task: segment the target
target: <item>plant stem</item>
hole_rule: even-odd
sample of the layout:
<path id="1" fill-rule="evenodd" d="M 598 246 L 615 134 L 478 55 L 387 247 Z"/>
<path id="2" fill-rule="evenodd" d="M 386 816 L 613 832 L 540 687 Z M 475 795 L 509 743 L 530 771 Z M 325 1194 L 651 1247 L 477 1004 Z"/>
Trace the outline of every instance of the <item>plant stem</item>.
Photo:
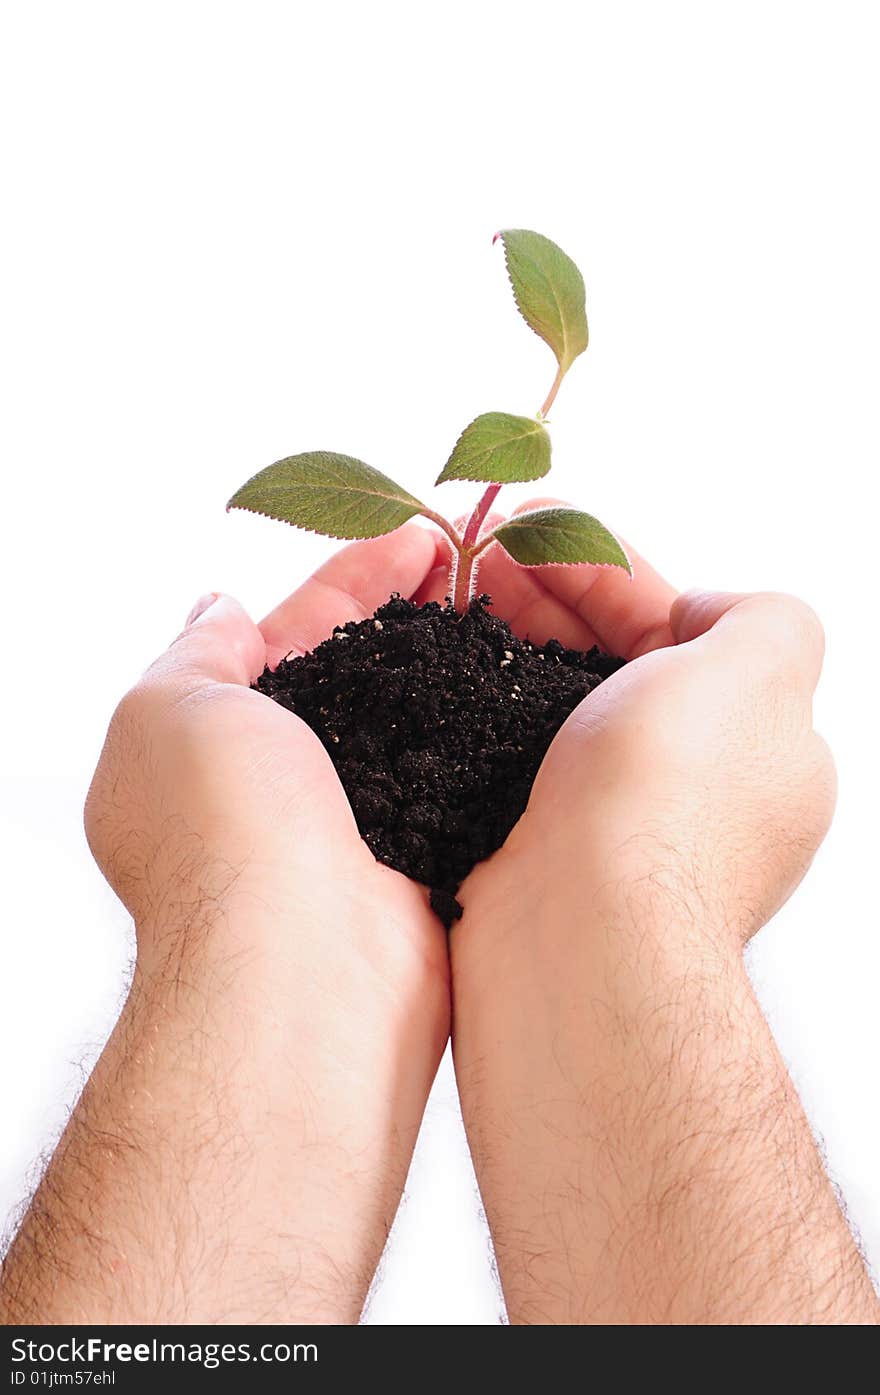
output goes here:
<path id="1" fill-rule="evenodd" d="M 450 540 L 456 553 L 460 553 L 462 546 L 462 539 L 456 529 L 441 515 L 424 505 L 421 510 L 421 514 L 437 525 L 447 536 Z"/>
<path id="2" fill-rule="evenodd" d="M 455 610 L 461 615 L 466 612 L 473 593 L 477 558 L 492 542 L 491 534 L 480 542 L 480 530 L 501 487 L 500 483 L 490 483 L 475 507 L 466 525 L 463 535 L 459 534 L 447 520 L 429 508 L 423 507 L 422 513 L 441 528 L 453 544 L 454 552 L 452 586 L 452 597 Z M 565 369 L 560 365 L 547 396 L 540 410 L 540 417 L 545 419 L 553 404 L 565 375 Z"/>
<path id="3" fill-rule="evenodd" d="M 463 550 L 471 550 L 478 539 L 481 527 L 498 493 L 502 487 L 500 483 L 491 483 L 476 506 L 466 526 L 462 541 Z"/>
<path id="4" fill-rule="evenodd" d="M 560 386 L 564 377 L 564 370 L 560 364 L 555 378 L 545 401 L 540 410 L 541 417 L 546 417 L 554 402 Z"/>
<path id="5" fill-rule="evenodd" d="M 453 593 L 453 607 L 459 615 L 464 615 L 467 610 L 471 597 L 471 593 L 473 573 L 473 556 L 460 550 L 454 562 Z"/>
<path id="6" fill-rule="evenodd" d="M 462 615 L 466 609 L 470 598 L 470 591 L 473 562 L 471 554 L 465 551 L 463 538 L 454 527 L 440 514 L 425 506 L 421 511 L 423 515 L 433 522 L 446 534 L 453 546 L 452 587 L 455 609 Z"/>
<path id="7" fill-rule="evenodd" d="M 501 487 L 500 483 L 492 483 L 488 487 L 474 509 L 466 526 L 460 545 L 457 549 L 453 587 L 453 604 L 456 611 L 461 615 L 465 613 L 472 597 L 475 572 L 475 557 L 481 549 L 478 544 L 480 530 Z"/>
<path id="8" fill-rule="evenodd" d="M 495 540 L 494 533 L 489 533 L 472 549 L 471 556 L 474 560 L 482 554 L 488 547 L 492 545 Z"/>

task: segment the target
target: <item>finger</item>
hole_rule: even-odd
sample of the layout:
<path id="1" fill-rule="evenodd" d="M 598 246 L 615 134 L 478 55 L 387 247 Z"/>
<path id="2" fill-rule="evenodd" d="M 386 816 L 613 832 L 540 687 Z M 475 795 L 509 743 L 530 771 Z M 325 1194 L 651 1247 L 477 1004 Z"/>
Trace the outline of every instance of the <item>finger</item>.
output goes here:
<path id="1" fill-rule="evenodd" d="M 633 571 L 631 579 L 620 567 L 546 566 L 528 569 L 546 593 L 565 605 L 594 634 L 602 648 L 631 659 L 674 642 L 669 624 L 669 612 L 677 591 L 626 544 Z M 554 498 L 532 499 L 516 509 L 515 515 L 538 508 L 570 506 Z"/>
<path id="2" fill-rule="evenodd" d="M 412 595 L 413 602 L 418 605 L 424 605 L 431 601 L 443 604 L 452 593 L 453 550 L 450 541 L 444 534 L 438 532 L 435 536 L 435 555 L 433 565 L 420 586 Z"/>
<path id="3" fill-rule="evenodd" d="M 289 653 L 305 654 L 331 634 L 333 628 L 348 621 L 365 619 L 395 591 L 408 599 L 413 596 L 434 566 L 437 554 L 436 533 L 417 525 L 410 524 L 382 537 L 352 544 L 335 554 L 295 592 L 272 611 L 259 625 L 265 640 L 269 666 L 273 667 Z"/>
<path id="4" fill-rule="evenodd" d="M 432 601 L 442 605 L 452 592 L 451 571 L 451 562 L 437 566 L 430 571 L 422 584 L 412 598 L 415 604 L 422 606 Z"/>
<path id="5" fill-rule="evenodd" d="M 747 593 L 709 592 L 694 590 L 678 595 L 670 610 L 670 626 L 676 643 L 686 643 L 710 630 L 725 612 L 747 598 Z"/>
<path id="6" fill-rule="evenodd" d="M 751 674 L 760 680 L 769 674 L 790 678 L 813 692 L 821 672 L 825 646 L 822 626 L 814 611 L 800 599 L 781 593 L 758 593 L 752 594 L 689 592 L 678 598 L 671 610 L 670 622 L 676 642 L 680 644 L 696 643 L 733 663 L 744 676 Z"/>
<path id="7" fill-rule="evenodd" d="M 520 567 L 500 545 L 495 544 L 483 555 L 478 575 L 477 590 L 491 595 L 494 610 L 506 620 L 515 634 L 541 645 L 552 637 L 569 648 L 587 650 L 599 642 L 593 629 L 566 605 L 548 592 L 542 584 L 537 569 Z"/>
<path id="8" fill-rule="evenodd" d="M 265 644 L 259 629 L 236 600 L 221 593 L 209 593 L 198 601 L 190 613 L 185 628 L 168 649 L 147 671 L 144 681 L 163 680 L 170 677 L 200 681 L 221 682 L 248 686 L 264 669 L 266 658 Z"/>

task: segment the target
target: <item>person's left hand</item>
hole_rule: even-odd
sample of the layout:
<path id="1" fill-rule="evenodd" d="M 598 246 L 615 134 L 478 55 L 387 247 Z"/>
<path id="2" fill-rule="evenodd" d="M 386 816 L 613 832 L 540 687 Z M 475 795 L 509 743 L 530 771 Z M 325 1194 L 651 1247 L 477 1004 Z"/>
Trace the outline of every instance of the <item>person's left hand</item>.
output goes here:
<path id="1" fill-rule="evenodd" d="M 248 908 L 258 924 L 264 912 L 298 926 L 299 939 L 281 934 L 271 953 L 299 956 L 304 935 L 330 966 L 346 951 L 353 949 L 394 1000 L 400 992 L 399 974 L 423 976 L 433 1032 L 443 1038 L 447 1019 L 446 942 L 422 888 L 374 860 L 358 833 L 353 814 L 329 758 L 317 736 L 298 718 L 249 686 L 268 664 L 273 669 L 283 656 L 310 651 L 342 623 L 370 615 L 394 591 L 411 596 L 436 560 L 435 535 L 417 526 L 406 526 L 390 536 L 352 545 L 338 552 L 257 627 L 232 597 L 206 595 L 179 636 L 118 705 L 85 806 L 86 831 L 97 862 L 135 919 L 144 965 L 157 953 L 170 913 L 186 899 Z"/>
<path id="2" fill-rule="evenodd" d="M 242 1133 L 272 1134 L 278 1149 L 265 1148 L 266 1196 L 297 1231 L 297 1255 L 314 1253 L 322 1284 L 345 1287 L 342 1298 L 309 1311 L 355 1316 L 396 1208 L 428 1093 L 450 1031 L 447 940 L 422 887 L 376 861 L 361 837 L 329 756 L 307 724 L 250 685 L 268 664 L 313 648 L 339 624 L 368 616 L 395 591 L 411 597 L 436 561 L 435 536 L 417 525 L 340 551 L 257 628 L 234 599 L 214 595 L 116 709 L 87 800 L 85 826 L 96 861 L 136 921 L 138 956 L 132 1000 L 148 1004 L 131 1019 L 191 1022 L 193 1043 L 205 1042 L 203 1093 L 225 1078 L 224 1114 L 242 1120 Z"/>

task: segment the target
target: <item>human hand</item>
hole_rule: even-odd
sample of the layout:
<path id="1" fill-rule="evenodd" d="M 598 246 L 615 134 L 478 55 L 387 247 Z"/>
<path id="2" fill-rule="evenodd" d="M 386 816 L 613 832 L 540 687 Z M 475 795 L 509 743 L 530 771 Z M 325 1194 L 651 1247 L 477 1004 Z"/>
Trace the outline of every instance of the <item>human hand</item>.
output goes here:
<path id="1" fill-rule="evenodd" d="M 250 919 L 249 952 L 264 954 L 273 971 L 286 956 L 292 965 L 309 949 L 331 969 L 344 952 L 353 952 L 367 976 L 380 980 L 380 997 L 395 998 L 402 976 L 423 977 L 432 1029 L 442 1037 L 447 1017 L 446 953 L 443 937 L 419 887 L 375 861 L 358 835 L 354 819 L 330 760 L 317 737 L 303 722 L 249 686 L 267 663 L 273 668 L 284 655 L 308 651 L 346 620 L 364 618 L 394 590 L 410 596 L 435 560 L 435 537 L 415 525 L 388 537 L 352 545 L 336 555 L 257 627 L 232 598 L 220 596 L 192 621 L 117 706 L 86 803 L 86 832 L 97 863 L 134 918 L 144 967 L 169 948 L 169 921 L 179 933 L 188 912 L 217 910 L 220 923 L 239 912 Z M 275 927 L 298 925 L 298 937 Z"/>
<path id="2" fill-rule="evenodd" d="M 632 661 L 584 699 L 556 736 L 539 771 L 527 809 L 501 850 L 471 873 L 460 893 L 465 915 L 452 932 L 455 1062 L 464 1116 L 512 1321 L 578 1323 L 833 1322 L 878 1320 L 871 1287 L 819 1160 L 800 1104 L 760 1012 L 742 963 L 741 945 L 777 908 L 800 880 L 831 819 L 834 772 L 825 744 L 812 731 L 811 700 L 822 657 L 821 631 L 808 608 L 786 596 L 680 596 L 636 556 L 633 581 L 614 571 L 580 568 L 513 569 L 498 548 L 487 555 L 478 583 L 519 634 L 587 649 L 592 643 Z"/>
<path id="3" fill-rule="evenodd" d="M 662 891 L 691 906 L 701 921 L 745 939 L 770 917 L 800 881 L 831 820 L 836 782 L 828 748 L 812 729 L 811 701 L 824 653 L 821 629 L 809 607 L 789 596 L 677 595 L 641 558 L 635 558 L 632 581 L 616 569 L 549 567 L 525 570 L 514 566 L 500 547 L 488 551 L 478 581 L 516 633 L 542 643 L 552 635 L 573 648 L 599 647 L 633 661 L 590 694 L 559 731 L 538 773 L 526 813 L 496 856 L 476 869 L 461 891 L 474 921 L 531 919 L 548 898 L 569 897 L 576 906 L 583 885 L 615 886 L 627 897 Z M 540 500 L 524 505 L 520 511 L 557 501 Z"/>
<path id="4" fill-rule="evenodd" d="M 375 860 L 363 842 L 328 755 L 306 724 L 248 684 L 287 653 L 309 651 L 338 624 L 370 614 L 394 590 L 411 596 L 435 560 L 434 536 L 416 526 L 341 551 L 257 628 L 234 600 L 220 595 L 199 614 L 118 705 L 85 806 L 86 833 L 97 862 L 135 919 L 139 958 L 129 1003 L 73 1121 L 71 1146 L 61 1149 L 46 1184 L 80 1226 L 71 1228 L 70 1285 L 23 1282 L 42 1321 L 160 1317 L 166 1320 L 356 1320 L 396 1209 L 426 1099 L 450 1029 L 447 938 L 420 888 Z M 91 1142 L 109 1130 L 125 1152 L 107 1163 Z M 25 1229 L 22 1254 L 33 1251 L 40 1206 Z M 98 1238 L 84 1249 L 82 1232 Z"/>

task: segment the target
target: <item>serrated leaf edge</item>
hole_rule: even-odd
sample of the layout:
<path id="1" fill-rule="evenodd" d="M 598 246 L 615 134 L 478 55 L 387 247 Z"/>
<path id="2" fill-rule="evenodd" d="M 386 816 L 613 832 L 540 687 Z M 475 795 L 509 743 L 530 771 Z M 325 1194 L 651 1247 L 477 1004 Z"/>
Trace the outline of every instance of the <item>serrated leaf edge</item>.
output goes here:
<path id="1" fill-rule="evenodd" d="M 632 565 L 624 548 L 622 550 L 627 558 L 628 568 L 619 563 L 603 562 L 557 562 L 551 561 L 540 563 L 523 563 L 512 557 L 512 554 L 508 554 L 517 567 L 528 570 L 542 569 L 546 567 L 565 568 L 574 568 L 588 566 L 621 572 L 625 572 L 631 579 L 633 575 Z M 500 539 L 495 539 L 499 546 L 504 547 Z"/>
<path id="2" fill-rule="evenodd" d="M 527 569 L 543 568 L 547 566 L 560 567 L 576 567 L 583 566 L 600 567 L 617 571 L 625 571 L 631 580 L 633 576 L 633 565 L 626 548 L 616 534 L 593 515 L 589 515 L 614 539 L 626 560 L 626 568 L 619 563 L 603 562 L 579 562 L 551 561 L 540 563 L 522 563 L 508 553 L 515 565 Z M 548 505 L 542 508 L 513 515 L 497 526 L 488 536 L 507 552 L 502 539 L 496 535 L 499 530 L 511 524 L 517 525 L 521 522 L 526 522 L 547 511 Z M 581 514 L 586 511 L 558 504 L 558 510 L 564 510 L 568 507 L 569 512 Z"/>
<path id="3" fill-rule="evenodd" d="M 451 463 L 460 444 L 466 434 L 482 416 L 493 415 L 513 416 L 513 413 L 481 413 L 462 429 L 450 455 L 435 483 L 435 487 L 444 482 L 453 482 L 458 481 L 480 483 L 495 482 L 499 481 L 487 481 L 486 477 L 481 475 L 458 473 L 454 475 L 446 475 L 446 471 Z M 511 440 L 523 440 L 532 435 L 538 435 L 543 432 L 550 440 L 546 422 L 528 418 L 520 418 L 534 426 L 535 430 L 524 433 L 519 437 L 512 437 Z M 547 469 L 541 476 L 534 476 L 525 481 L 502 481 L 499 483 L 528 483 L 545 477 L 551 467 L 549 463 Z"/>
<path id="4" fill-rule="evenodd" d="M 226 508 L 227 513 L 234 510 L 248 513 L 275 521 L 281 522 L 305 532 L 339 541 L 366 541 L 373 537 L 385 536 L 403 526 L 402 523 L 384 533 L 347 535 L 302 524 L 247 504 L 234 503 L 235 498 L 263 473 L 286 460 L 295 457 L 282 457 L 259 470 L 239 487 L 227 503 Z M 356 492 L 368 497 L 374 497 L 392 501 L 409 506 L 416 505 L 413 514 L 424 512 L 425 505 L 407 492 L 405 496 L 383 494 L 376 490 L 361 489 Z M 334 488 L 331 483 L 323 485 L 319 482 L 310 488 Z M 297 454 L 318 454 L 314 452 L 301 452 Z M 338 452 L 326 452 L 330 454 L 343 454 Z M 402 488 L 395 484 L 396 489 Z"/>
<path id="5" fill-rule="evenodd" d="M 297 523 L 273 514 L 267 513 L 263 510 L 243 505 L 234 505 L 230 502 L 226 507 L 226 512 L 239 511 L 280 522 L 304 532 L 342 542 L 353 541 L 367 541 L 377 537 L 385 536 L 403 526 L 411 520 L 405 520 L 394 528 L 388 530 L 384 533 L 360 534 L 342 534 Z"/>
<path id="6" fill-rule="evenodd" d="M 578 355 L 570 357 L 568 353 L 568 340 L 562 308 L 553 283 L 547 279 L 556 306 L 563 335 L 563 340 L 565 351 L 562 357 L 557 356 L 555 351 L 545 338 L 529 322 L 522 308 L 512 276 L 506 239 L 507 233 L 520 231 L 524 232 L 531 231 L 537 236 L 546 236 L 531 229 L 504 229 L 495 234 L 493 238 L 493 244 L 500 237 L 504 251 L 505 267 L 516 307 L 526 325 L 553 353 L 563 376 L 568 372 Z M 582 279 L 582 274 L 573 259 L 569 258 L 572 262 Z M 559 248 L 563 255 L 568 256 L 564 249 Z"/>

